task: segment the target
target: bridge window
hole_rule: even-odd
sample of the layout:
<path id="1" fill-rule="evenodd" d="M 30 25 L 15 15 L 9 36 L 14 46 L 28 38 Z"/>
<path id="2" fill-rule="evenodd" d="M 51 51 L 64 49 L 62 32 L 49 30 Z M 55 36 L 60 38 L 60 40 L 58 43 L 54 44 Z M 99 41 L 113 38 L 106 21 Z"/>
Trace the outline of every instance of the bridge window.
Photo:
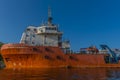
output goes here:
<path id="1" fill-rule="evenodd" d="M 35 35 L 32 36 L 35 37 Z"/>
<path id="2" fill-rule="evenodd" d="M 26 35 L 26 37 L 29 37 L 29 35 Z"/>
<path id="3" fill-rule="evenodd" d="M 50 28 L 46 27 L 46 30 L 56 30 L 56 28 Z"/>
<path id="4" fill-rule="evenodd" d="M 30 31 L 29 27 L 27 30 L 28 31 Z"/>
<path id="5" fill-rule="evenodd" d="M 35 33 L 37 30 L 38 29 L 34 29 Z"/>

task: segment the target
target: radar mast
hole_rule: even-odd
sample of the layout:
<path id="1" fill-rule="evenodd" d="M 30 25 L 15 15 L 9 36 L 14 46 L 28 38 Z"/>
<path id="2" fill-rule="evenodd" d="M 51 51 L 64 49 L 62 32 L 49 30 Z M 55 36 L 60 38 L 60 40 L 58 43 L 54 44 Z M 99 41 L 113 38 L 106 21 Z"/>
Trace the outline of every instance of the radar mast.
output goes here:
<path id="1" fill-rule="evenodd" d="M 51 9 L 52 8 L 48 7 L 48 26 L 51 26 L 52 24 L 52 19 L 53 19 L 51 15 Z"/>

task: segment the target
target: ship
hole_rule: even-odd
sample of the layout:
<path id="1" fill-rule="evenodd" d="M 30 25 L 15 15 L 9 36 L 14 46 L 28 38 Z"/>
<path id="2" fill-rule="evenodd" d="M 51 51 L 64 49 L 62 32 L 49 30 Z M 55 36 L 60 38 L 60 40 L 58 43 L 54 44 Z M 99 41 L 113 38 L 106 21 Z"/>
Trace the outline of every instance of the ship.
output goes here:
<path id="1" fill-rule="evenodd" d="M 52 23 L 51 9 L 48 9 L 48 19 L 47 23 L 43 23 L 39 26 L 28 26 L 23 33 L 21 38 L 20 43 L 12 43 L 4 44 L 1 48 L 1 54 L 3 58 L 4 63 L 6 67 L 4 68 L 73 68 L 86 68 L 107 67 L 120 67 L 120 56 L 113 51 L 106 45 L 105 44 L 99 45 L 101 46 L 101 50 L 97 49 L 95 46 L 91 46 L 86 48 L 81 48 L 79 52 L 75 52 L 70 49 L 70 41 L 62 39 L 63 31 L 62 33 L 59 29 L 59 25 L 55 24 Z"/>

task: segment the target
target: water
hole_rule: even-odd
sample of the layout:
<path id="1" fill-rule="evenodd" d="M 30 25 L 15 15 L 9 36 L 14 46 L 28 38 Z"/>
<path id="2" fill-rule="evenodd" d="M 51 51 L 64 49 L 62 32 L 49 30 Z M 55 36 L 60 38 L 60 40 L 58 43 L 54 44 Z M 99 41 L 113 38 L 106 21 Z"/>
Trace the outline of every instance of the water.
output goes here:
<path id="1" fill-rule="evenodd" d="M 63 68 L 55 69 L 51 68 L 53 69 L 0 69 L 0 80 L 120 80 L 120 68 L 108 68 L 110 69 L 106 68 L 92 68 L 88 69 L 90 68 L 78 69 L 79 68 L 69 69 Z"/>

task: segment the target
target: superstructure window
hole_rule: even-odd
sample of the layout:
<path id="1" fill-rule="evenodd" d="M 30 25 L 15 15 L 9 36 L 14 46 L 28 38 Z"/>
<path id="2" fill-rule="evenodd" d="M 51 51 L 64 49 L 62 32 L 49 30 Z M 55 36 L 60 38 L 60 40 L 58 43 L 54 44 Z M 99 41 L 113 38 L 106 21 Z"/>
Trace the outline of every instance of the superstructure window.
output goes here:
<path id="1" fill-rule="evenodd" d="M 38 29 L 34 29 L 35 33 L 37 30 Z"/>
<path id="2" fill-rule="evenodd" d="M 25 40 L 25 43 L 28 44 L 28 42 L 29 41 Z"/>
<path id="3" fill-rule="evenodd" d="M 28 31 L 30 31 L 29 27 L 27 30 Z"/>
<path id="4" fill-rule="evenodd" d="M 35 35 L 32 36 L 35 37 Z"/>
<path id="5" fill-rule="evenodd" d="M 47 28 L 46 26 L 46 30 L 49 30 L 48 26 Z"/>
<path id="6" fill-rule="evenodd" d="M 52 28 L 46 27 L 46 30 L 56 30 L 56 28 Z"/>
<path id="7" fill-rule="evenodd" d="M 43 32 L 43 30 L 40 31 Z"/>
<path id="8" fill-rule="evenodd" d="M 52 28 L 52 30 L 56 30 L 56 28 Z"/>
<path id="9" fill-rule="evenodd" d="M 32 44 L 35 44 L 33 41 Z"/>
<path id="10" fill-rule="evenodd" d="M 29 37 L 29 35 L 26 35 L 26 37 Z"/>

